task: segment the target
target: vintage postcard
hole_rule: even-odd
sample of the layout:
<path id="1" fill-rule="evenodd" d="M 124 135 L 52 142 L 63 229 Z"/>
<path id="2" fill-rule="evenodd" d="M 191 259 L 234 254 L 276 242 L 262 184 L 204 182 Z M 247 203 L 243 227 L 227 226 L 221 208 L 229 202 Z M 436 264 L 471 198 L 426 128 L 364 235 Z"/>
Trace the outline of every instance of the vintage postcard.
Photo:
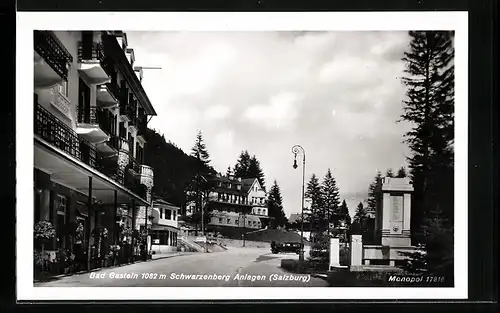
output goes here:
<path id="1" fill-rule="evenodd" d="M 254 299 L 402 299 L 467 298 L 467 14 L 462 12 L 404 13 L 230 13 L 45 13 L 23 12 L 18 14 L 17 63 L 17 138 L 18 142 L 17 249 L 18 300 L 129 299 L 181 300 Z"/>

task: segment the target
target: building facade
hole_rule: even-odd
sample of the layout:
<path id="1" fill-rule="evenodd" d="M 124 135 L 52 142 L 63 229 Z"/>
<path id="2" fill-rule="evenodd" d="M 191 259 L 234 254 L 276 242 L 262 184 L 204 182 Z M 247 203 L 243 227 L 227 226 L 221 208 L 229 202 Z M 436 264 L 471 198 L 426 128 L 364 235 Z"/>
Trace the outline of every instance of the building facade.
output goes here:
<path id="1" fill-rule="evenodd" d="M 149 233 L 151 237 L 151 245 L 150 250 L 157 254 L 175 251 L 177 251 L 177 239 L 179 235 L 179 226 L 178 221 L 180 208 L 161 199 L 154 199 L 152 203 L 151 227 Z"/>
<path id="2" fill-rule="evenodd" d="M 96 31 L 34 31 L 34 222 L 47 221 L 55 227 L 56 237 L 44 241 L 44 249 L 49 250 L 67 249 L 73 251 L 78 248 L 90 259 L 89 248 L 97 239 L 97 235 L 92 235 L 95 229 L 105 229 L 105 242 L 111 245 L 121 241 L 121 228 L 137 229 L 138 211 L 150 204 L 151 190 L 153 183 L 153 168 L 144 164 L 145 133 L 149 117 L 157 115 L 141 84 L 142 72 L 134 69 L 134 50 L 128 47 L 126 34 L 119 31 L 108 32 Z M 83 234 L 75 235 L 75 229 L 79 225 L 83 226 Z"/>
<path id="3" fill-rule="evenodd" d="M 216 178 L 216 186 L 214 191 L 210 193 L 205 206 L 205 213 L 209 215 L 209 221 L 206 229 L 210 232 L 222 234 L 224 236 L 240 238 L 241 234 L 266 227 L 269 219 L 267 208 L 267 195 L 265 189 L 261 186 L 256 178 L 243 179 L 229 175 L 224 175 L 218 174 Z M 187 204 L 187 214 L 193 214 L 195 207 L 193 203 Z"/>

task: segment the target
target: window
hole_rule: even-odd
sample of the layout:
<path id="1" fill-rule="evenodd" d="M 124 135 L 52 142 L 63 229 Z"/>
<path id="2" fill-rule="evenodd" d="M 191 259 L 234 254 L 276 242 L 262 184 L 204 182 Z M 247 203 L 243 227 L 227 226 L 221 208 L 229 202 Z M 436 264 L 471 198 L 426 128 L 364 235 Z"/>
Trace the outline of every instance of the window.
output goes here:
<path id="1" fill-rule="evenodd" d="M 177 246 L 177 234 L 176 232 L 172 232 L 172 246 Z"/>
<path id="2" fill-rule="evenodd" d="M 254 226 L 256 226 L 256 221 L 253 221 L 252 224 Z"/>
<path id="3" fill-rule="evenodd" d="M 263 209 L 262 212 L 263 215 L 266 215 L 266 209 Z"/>
<path id="4" fill-rule="evenodd" d="M 260 207 L 257 211 L 257 215 L 258 213 L 260 216 L 261 212 L 261 210 Z"/>
<path id="5" fill-rule="evenodd" d="M 220 182 L 217 182 L 217 186 L 220 187 L 222 187 L 222 182 L 218 181 Z"/>
<path id="6" fill-rule="evenodd" d="M 64 80 L 62 82 L 58 84 L 58 90 L 60 94 L 66 96 L 64 97 L 68 97 L 69 90 L 68 89 L 68 82 Z"/>
<path id="7" fill-rule="evenodd" d="M 223 219 L 221 218 L 219 218 L 219 224 L 222 224 L 223 223 Z"/>
<path id="8" fill-rule="evenodd" d="M 173 218 L 171 218 L 175 221 L 177 218 L 177 210 L 173 210 Z"/>
<path id="9" fill-rule="evenodd" d="M 125 125 L 125 122 L 120 122 L 119 125 L 119 135 L 121 138 L 125 138 L 126 140 L 127 136 Z"/>
<path id="10" fill-rule="evenodd" d="M 230 218 L 227 219 L 227 224 L 231 224 L 232 223 Z"/>
<path id="11" fill-rule="evenodd" d="M 227 186 L 227 188 L 232 188 L 232 184 L 230 183 L 228 183 Z"/>
<path id="12" fill-rule="evenodd" d="M 168 209 L 165 209 L 165 219 L 169 219 L 168 220 L 172 219 L 172 211 Z"/>
<path id="13" fill-rule="evenodd" d="M 235 221 L 236 226 L 237 225 L 240 224 L 237 222 L 239 222 L 237 218 Z"/>
<path id="14" fill-rule="evenodd" d="M 164 211 L 164 209 L 162 208 L 160 208 L 160 219 L 163 219 Z"/>
<path id="15" fill-rule="evenodd" d="M 241 190 L 241 186 L 239 183 L 237 186 L 237 190 Z"/>

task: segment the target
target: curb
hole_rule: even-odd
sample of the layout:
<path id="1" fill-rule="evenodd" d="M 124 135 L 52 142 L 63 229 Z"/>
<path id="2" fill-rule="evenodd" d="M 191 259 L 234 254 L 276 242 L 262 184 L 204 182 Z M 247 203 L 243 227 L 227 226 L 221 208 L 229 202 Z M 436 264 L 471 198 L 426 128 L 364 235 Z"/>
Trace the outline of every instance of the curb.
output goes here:
<path id="1" fill-rule="evenodd" d="M 328 277 L 328 275 L 326 274 L 311 274 L 312 277 L 318 278 L 322 279 L 326 281 Z"/>
<path id="2" fill-rule="evenodd" d="M 132 263 L 128 263 L 117 265 L 106 267 L 96 268 L 89 271 L 87 270 L 77 272 L 69 274 L 62 274 L 50 277 L 49 280 L 34 280 L 34 283 L 43 283 L 51 280 L 52 279 L 56 279 L 66 277 L 70 277 L 76 275 L 84 274 L 98 271 L 106 269 L 110 269 L 117 268 L 130 265 L 142 263 L 159 260 L 174 257 L 187 255 L 194 254 L 194 252 L 192 253 L 176 254 L 159 257 L 153 259 L 149 259 L 145 261 L 137 261 Z"/>

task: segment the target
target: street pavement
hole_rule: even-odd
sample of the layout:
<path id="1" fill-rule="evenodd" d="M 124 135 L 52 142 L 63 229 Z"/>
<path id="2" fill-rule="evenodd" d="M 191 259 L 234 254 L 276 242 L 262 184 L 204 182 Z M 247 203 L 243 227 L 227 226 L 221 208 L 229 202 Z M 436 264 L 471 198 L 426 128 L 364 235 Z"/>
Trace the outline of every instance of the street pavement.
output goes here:
<path id="1" fill-rule="evenodd" d="M 249 248 L 230 248 L 224 252 L 206 253 L 197 253 L 175 256 L 169 258 L 153 260 L 114 268 L 104 269 L 94 272 L 62 277 L 56 280 L 48 282 L 36 282 L 34 287 L 135 287 L 261 287 L 326 287 L 327 283 L 322 279 L 309 276 L 285 272 L 280 266 L 282 259 L 298 259 L 298 254 L 272 254 L 268 248 Z"/>

